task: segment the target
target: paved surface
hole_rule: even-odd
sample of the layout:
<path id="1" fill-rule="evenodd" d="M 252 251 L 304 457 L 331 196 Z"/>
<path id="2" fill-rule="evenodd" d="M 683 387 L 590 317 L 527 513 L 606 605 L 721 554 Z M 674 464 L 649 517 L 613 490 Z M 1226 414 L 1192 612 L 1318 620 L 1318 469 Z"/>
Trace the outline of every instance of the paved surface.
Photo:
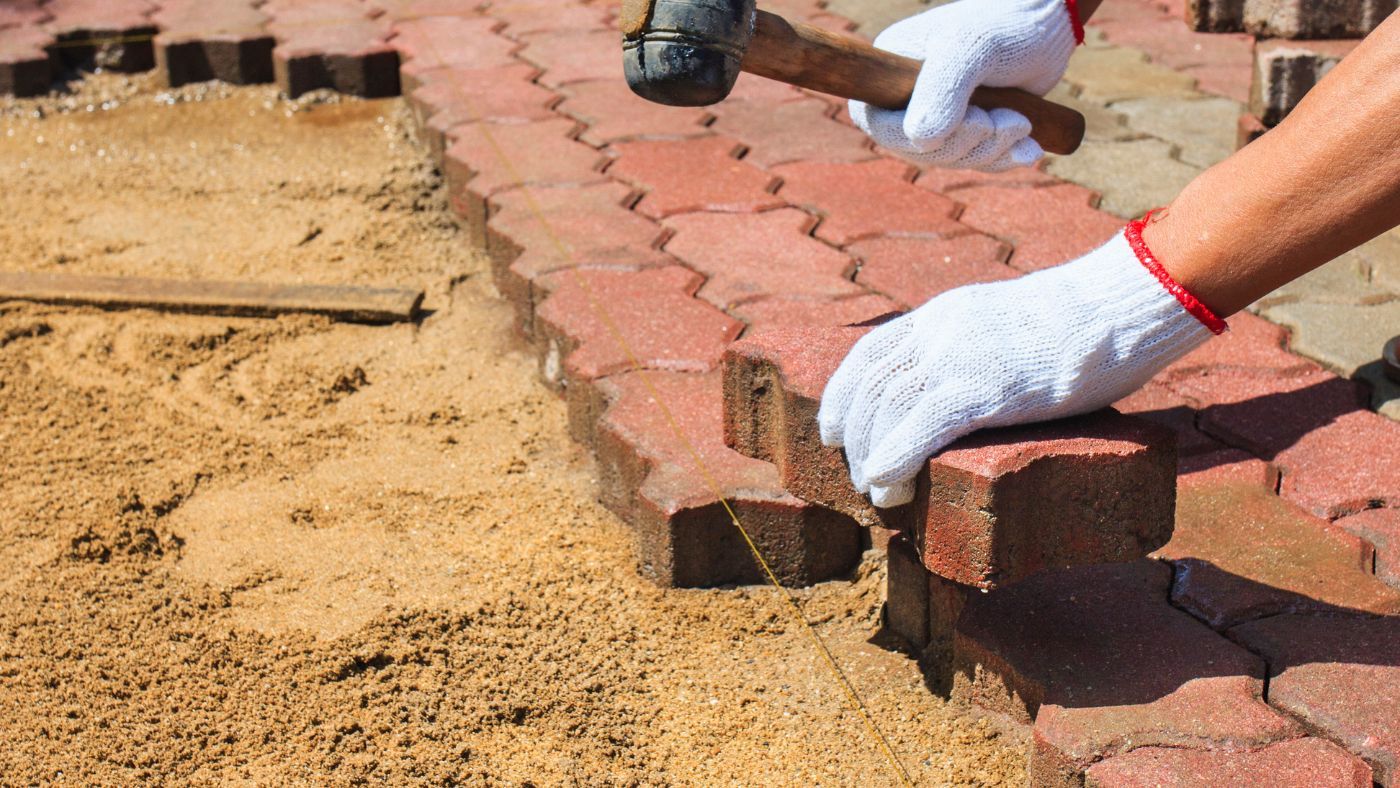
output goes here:
<path id="1" fill-rule="evenodd" d="M 724 446 L 719 362 L 730 341 L 770 325 L 841 326 L 923 301 L 935 276 L 947 283 L 1005 278 L 1061 262 L 1090 249 L 1228 151 L 1248 78 L 1247 39 L 1190 37 L 1168 9 L 1143 0 L 1113 0 L 1057 94 L 1087 109 L 1094 137 L 1080 157 L 1051 161 L 1046 171 L 995 175 L 915 170 L 869 147 L 842 118 L 839 103 L 746 77 L 728 103 L 702 111 L 659 109 L 622 93 L 612 2 L 505 3 L 494 11 L 473 0 L 275 0 L 260 6 L 229 1 L 205 18 L 180 3 L 183 40 L 215 41 L 236 23 L 273 38 L 274 75 L 289 92 L 322 87 L 370 95 L 406 89 L 452 187 L 454 206 L 495 260 L 498 283 L 539 355 L 542 374 L 570 403 L 572 430 L 599 456 L 600 496 L 635 527 L 643 569 L 664 583 L 682 585 L 750 581 L 757 575 L 735 540 L 718 497 L 728 498 L 788 583 L 841 575 L 872 532 L 783 490 L 776 467 Z M 1292 348 L 1319 358 L 1327 369 L 1286 351 L 1286 332 L 1251 314 L 1236 316 L 1232 331 L 1170 368 L 1120 407 L 1178 432 L 1183 480 L 1176 538 L 1153 560 L 1049 573 L 970 601 L 952 632 L 946 601 L 933 602 L 936 577 L 912 566 L 931 624 L 953 639 L 954 695 L 1029 729 L 1032 770 L 1045 784 L 1189 783 L 1192 775 L 1253 773 L 1261 765 L 1300 784 L 1392 784 L 1400 743 L 1395 624 L 1395 511 L 1400 510 L 1400 425 L 1368 410 L 1369 389 L 1334 373 L 1366 375 L 1376 326 L 1395 318 L 1396 244 L 1389 238 L 1260 303 L 1259 313 L 1293 327 Z M 90 30 L 159 33 L 158 3 L 55 0 L 0 19 L 0 85 L 33 85 L 36 64 L 140 69 L 160 60 L 155 45 L 74 47 L 54 63 L 43 45 Z M 785 0 L 769 4 L 792 17 L 843 28 L 871 2 Z M 931 267 L 928 278 L 901 276 L 900 259 Z M 890 605 L 920 604 L 918 588 L 890 594 Z M 259 72 L 241 58 L 226 70 L 234 79 Z M 238 58 L 262 57 L 241 37 Z M 219 18 L 203 39 L 198 21 Z M 889 3 L 887 18 L 913 7 Z"/>

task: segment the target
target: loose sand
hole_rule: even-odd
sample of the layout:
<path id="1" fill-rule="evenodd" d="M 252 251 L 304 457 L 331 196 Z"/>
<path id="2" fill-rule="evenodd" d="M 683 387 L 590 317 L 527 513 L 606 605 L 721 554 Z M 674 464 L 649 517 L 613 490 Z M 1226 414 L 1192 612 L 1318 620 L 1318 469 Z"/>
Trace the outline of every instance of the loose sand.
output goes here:
<path id="1" fill-rule="evenodd" d="M 453 224 L 437 179 L 410 138 L 401 101 L 285 104 L 270 89 L 195 89 L 164 95 L 140 80 L 93 79 L 66 101 L 12 102 L 0 108 L 0 268 L 114 274 L 425 287 L 431 315 L 418 326 L 359 327 L 312 319 L 252 320 L 0 304 L 0 742 L 3 782 L 481 782 L 497 784 L 892 784 L 894 778 L 807 639 L 768 588 L 665 592 L 636 576 L 626 527 L 597 505 L 590 461 L 566 436 L 564 412 L 511 336 L 508 308 L 494 296 L 484 262 Z M 798 596 L 921 785 L 1021 783 L 1022 753 L 926 691 L 916 665 L 878 633 L 883 565 L 873 552 L 853 579 L 801 591 Z"/>

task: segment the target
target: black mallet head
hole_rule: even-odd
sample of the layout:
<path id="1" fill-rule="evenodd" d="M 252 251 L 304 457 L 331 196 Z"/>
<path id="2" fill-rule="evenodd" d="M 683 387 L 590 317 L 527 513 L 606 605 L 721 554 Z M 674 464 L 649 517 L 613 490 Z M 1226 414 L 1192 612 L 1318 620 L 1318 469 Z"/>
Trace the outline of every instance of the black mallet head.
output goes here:
<path id="1" fill-rule="evenodd" d="M 728 95 L 740 72 L 740 66 L 753 33 L 755 0 L 623 0 L 621 19 L 625 77 L 635 94 L 652 101 L 673 106 L 701 106 L 717 103 Z"/>

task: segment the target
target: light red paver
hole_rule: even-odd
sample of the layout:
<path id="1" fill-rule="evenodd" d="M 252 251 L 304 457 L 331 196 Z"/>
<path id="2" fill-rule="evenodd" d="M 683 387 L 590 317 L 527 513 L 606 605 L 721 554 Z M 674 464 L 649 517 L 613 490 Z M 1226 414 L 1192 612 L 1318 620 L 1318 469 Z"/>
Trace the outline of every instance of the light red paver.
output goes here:
<path id="1" fill-rule="evenodd" d="M 847 250 L 861 261 L 857 282 L 894 299 L 907 307 L 918 307 L 939 294 L 963 285 L 1008 280 L 1021 274 L 1004 263 L 1010 251 L 1006 244 L 976 232 L 949 238 L 895 237 L 869 239 L 852 244 Z"/>
<path id="2" fill-rule="evenodd" d="M 620 82 L 624 80 L 620 38 L 617 31 L 574 31 L 542 33 L 521 37 L 525 45 L 520 53 L 521 57 L 545 70 L 540 83 L 550 87 L 557 87 L 576 82 L 596 80 Z"/>
<path id="3" fill-rule="evenodd" d="M 537 310 L 536 331 L 547 348 L 545 354 L 546 378 L 552 381 L 588 381 L 633 368 L 634 361 L 649 369 L 686 372 L 704 372 L 717 368 L 725 347 L 737 337 L 743 325 L 693 295 L 702 282 L 701 277 L 684 268 L 673 266 L 633 272 L 605 270 L 562 271 L 549 275 L 544 286 L 551 292 Z"/>
<path id="4" fill-rule="evenodd" d="M 398 51 L 388 43 L 389 23 L 385 20 L 373 20 L 366 18 L 329 23 L 316 16 L 304 22 L 299 12 L 290 23 L 284 13 L 272 12 L 273 19 L 266 28 L 278 39 L 273 54 L 274 75 L 279 86 L 288 96 L 295 97 L 316 89 L 331 89 L 341 93 L 369 98 L 395 96 L 401 93 Z"/>
<path id="5" fill-rule="evenodd" d="M 728 311 L 750 326 L 745 336 L 751 336 L 764 330 L 809 327 L 828 327 L 847 326 L 872 320 L 901 311 L 900 305 L 879 294 L 863 294 L 848 298 L 815 301 L 808 299 L 782 297 L 761 299 L 736 305 Z"/>
<path id="6" fill-rule="evenodd" d="M 13 95 L 21 97 L 40 95 L 48 90 L 54 78 L 52 61 L 45 48 L 54 45 L 54 37 L 34 26 L 16 26 L 0 29 L 0 95 Z"/>
<path id="7" fill-rule="evenodd" d="M 1400 509 L 1372 509 L 1337 520 L 1336 526 L 1369 544 L 1374 551 L 1373 569 L 1377 578 L 1395 588 L 1400 588 Z"/>
<path id="8" fill-rule="evenodd" d="M 478 15 L 488 4 L 488 0 L 364 0 L 365 5 L 371 14 L 381 14 L 386 18 L 396 21 L 415 19 L 425 17 L 450 16 L 462 16 L 466 17 Z"/>
<path id="9" fill-rule="evenodd" d="M 1170 433 L 1155 425 L 1107 411 L 1085 417 L 1005 430 L 982 431 L 960 441 L 933 458 L 917 479 L 914 503 L 899 508 L 878 510 L 852 488 L 842 451 L 821 445 L 815 417 L 825 383 L 865 328 L 764 331 L 729 348 L 725 356 L 726 440 L 740 452 L 776 463 L 785 487 L 799 497 L 849 514 L 864 524 L 900 528 L 911 535 L 930 571 L 955 582 L 986 588 L 1013 583 L 1044 568 L 1138 558 L 1164 544 L 1170 535 L 1177 463 Z"/>
<path id="10" fill-rule="evenodd" d="M 1318 370 L 1317 364 L 1286 350 L 1289 335 L 1286 329 L 1247 312 L 1240 312 L 1228 318 L 1229 331 L 1209 339 L 1206 343 L 1163 370 L 1159 378 L 1166 380 L 1180 379 L 1223 370 L 1244 371 L 1254 373 L 1289 375 Z"/>
<path id="11" fill-rule="evenodd" d="M 1367 410 L 1365 392 L 1356 384 L 1321 371 L 1279 375 L 1215 368 L 1169 382 L 1172 388 L 1202 409 L 1198 425 L 1214 437 L 1276 463 L 1284 473 L 1280 493 L 1313 514 L 1330 519 L 1378 506 L 1400 506 L 1400 424 Z"/>
<path id="12" fill-rule="evenodd" d="M 681 138 L 709 134 L 705 123 L 711 116 L 705 108 L 673 107 L 649 101 L 635 95 L 624 81 L 590 81 L 570 84 L 559 91 L 566 97 L 558 109 L 587 126 L 580 139 L 597 146 L 632 138 Z"/>
<path id="13" fill-rule="evenodd" d="M 1265 778 L 1270 788 L 1372 788 L 1372 770 L 1365 762 L 1329 741 L 1314 737 L 1304 737 L 1245 752 L 1207 751 L 1159 747 L 1145 747 L 1095 764 L 1085 772 L 1085 788 L 1197 788 L 1201 786 L 1239 786 L 1255 784 Z"/>
<path id="14" fill-rule="evenodd" d="M 1039 786 L 1079 785 L 1084 768 L 1133 747 L 1154 746 L 1195 749 L 1250 749 L 1300 736 L 1298 725 L 1270 709 L 1262 699 L 1264 665 L 1258 658 L 1167 603 L 1170 569 L 1159 561 L 1143 561 L 1083 567 L 1043 574 L 1010 588 L 969 596 L 955 629 L 953 698 L 1035 726 L 1029 772 L 1031 784 Z"/>
<path id="15" fill-rule="evenodd" d="M 1225 629 L 1242 622 L 1287 612 L 1332 612 L 1340 610 L 1380 614 L 1400 613 L 1400 592 L 1382 583 L 1370 573 L 1374 555 L 1369 545 L 1326 521 L 1310 516 L 1274 494 L 1273 489 L 1241 479 L 1227 466 L 1184 475 L 1179 480 L 1175 531 L 1171 541 L 1156 554 L 1171 561 L 1178 567 L 1171 597 L 1176 604 L 1217 629 Z"/>
<path id="16" fill-rule="evenodd" d="M 546 0 L 519 0 L 519 2 L 502 2 L 491 5 L 488 9 L 490 16 L 505 23 L 506 34 L 517 38 L 531 34 L 564 31 L 608 30 L 611 11 L 605 4 L 588 5 Z"/>
<path id="17" fill-rule="evenodd" d="M 823 217 L 815 235 L 842 247 L 864 238 L 905 235 L 948 236 L 971 233 L 971 229 L 953 220 L 960 208 L 952 199 L 912 185 L 912 167 L 893 159 L 881 158 L 858 163 L 801 162 L 774 168 L 773 172 L 784 179 L 778 195 Z"/>
<path id="18" fill-rule="evenodd" d="M 168 2 L 151 18 L 161 27 L 161 33 L 154 39 L 156 68 L 161 72 L 167 85 L 172 86 L 217 79 L 232 84 L 257 84 L 271 82 L 275 79 L 272 51 L 275 41 L 265 27 L 268 17 L 257 10 L 251 0 L 243 0 L 213 7 L 194 2 Z"/>
<path id="19" fill-rule="evenodd" d="M 49 19 L 51 14 L 43 8 L 43 0 L 10 0 L 0 6 L 0 30 L 16 27 L 36 25 Z"/>
<path id="20" fill-rule="evenodd" d="M 50 0 L 43 8 L 50 18 L 42 24 L 42 30 L 58 39 L 59 43 L 53 50 L 53 59 L 70 68 L 90 69 L 99 67 L 107 70 L 127 72 L 142 72 L 154 67 L 154 49 L 152 40 L 158 29 L 150 18 L 157 6 L 145 0 Z"/>
<path id="21" fill-rule="evenodd" d="M 1183 25 L 1180 14 L 1172 14 L 1150 0 L 1130 0 L 1100 7 L 1089 24 L 1114 44 L 1146 52 L 1152 61 L 1195 77 L 1202 91 L 1227 97 L 1242 103 L 1248 102 L 1254 37 L 1240 33 L 1198 33 Z"/>
<path id="22" fill-rule="evenodd" d="M 967 206 L 959 218 L 962 223 L 1013 244 L 1014 250 L 1008 263 L 1023 271 L 1038 270 L 1072 260 L 1096 248 L 1122 229 L 1122 220 L 1091 207 L 1092 193 L 1076 185 L 1063 184 L 1034 188 L 970 187 L 956 191 L 952 197 Z"/>
<path id="23" fill-rule="evenodd" d="M 533 83 L 537 70 L 528 64 L 518 63 L 513 65 L 481 69 L 449 67 L 427 72 L 423 84 L 412 92 L 410 104 L 414 109 L 420 131 L 435 158 L 440 158 L 458 126 L 481 121 L 496 123 L 525 123 L 558 118 L 551 108 L 559 101 L 556 94 Z"/>
<path id="24" fill-rule="evenodd" d="M 1333 740 L 1365 759 L 1373 770 L 1376 784 L 1390 788 L 1400 779 L 1400 656 L 1400 617 L 1368 618 L 1345 616 L 1282 615 L 1232 628 L 1230 636 L 1267 660 L 1270 674 L 1269 703 L 1302 721 L 1312 731 Z"/>
<path id="25" fill-rule="evenodd" d="M 782 490 L 773 465 L 741 456 L 722 444 L 720 383 L 716 373 L 702 375 L 653 372 L 618 375 L 598 383 L 610 405 L 598 426 L 597 449 L 603 502 L 632 524 L 644 573 L 662 585 L 686 587 L 765 582 L 765 577 L 718 498 L 723 495 L 781 583 L 803 586 L 848 572 L 860 556 L 860 529 L 850 519 L 800 501 Z"/>
<path id="26" fill-rule="evenodd" d="M 782 295 L 816 300 L 858 295 L 865 291 L 849 279 L 855 268 L 855 260 L 809 236 L 815 219 L 796 209 L 782 209 L 755 214 L 697 212 L 672 216 L 664 223 L 675 232 L 664 249 L 707 277 L 699 296 L 722 308 L 757 299 Z"/>
<path id="27" fill-rule="evenodd" d="M 819 99 L 806 99 L 774 105 L 751 102 L 720 103 L 714 106 L 715 130 L 739 140 L 752 149 L 749 158 L 756 166 L 767 167 L 800 160 L 818 162 L 847 162 L 873 159 L 875 154 L 866 135 L 854 127 L 830 118 L 831 106 Z"/>
<path id="28" fill-rule="evenodd" d="M 660 218 L 683 212 L 702 211 L 749 212 L 784 206 L 786 202 L 772 193 L 778 178 L 736 158 L 743 148 L 729 138 L 712 136 L 678 141 L 636 141 L 610 146 L 617 159 L 608 169 L 608 174 L 648 190 L 635 209 L 648 216 Z"/>
<path id="29" fill-rule="evenodd" d="M 986 173 L 974 170 L 931 167 L 921 170 L 915 181 L 916 186 L 947 195 L 953 199 L 959 199 L 955 193 L 960 190 L 974 187 L 1033 188 L 1058 185 L 1064 182 L 1044 173 L 1042 163 L 1034 167 L 1015 169 L 998 173 Z"/>
<path id="30" fill-rule="evenodd" d="M 501 23 L 484 18 L 444 16 L 413 17 L 395 24 L 390 42 L 400 53 L 403 63 L 401 70 L 404 88 L 408 92 L 433 79 L 432 72 L 451 67 L 466 69 L 490 69 L 516 65 L 513 54 L 521 45 L 497 33 Z"/>

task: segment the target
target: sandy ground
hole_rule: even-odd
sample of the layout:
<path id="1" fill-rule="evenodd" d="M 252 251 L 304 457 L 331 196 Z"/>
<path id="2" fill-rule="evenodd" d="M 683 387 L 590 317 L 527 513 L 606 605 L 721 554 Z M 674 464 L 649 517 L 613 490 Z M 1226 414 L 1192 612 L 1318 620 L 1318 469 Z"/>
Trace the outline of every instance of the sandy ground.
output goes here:
<path id="1" fill-rule="evenodd" d="M 0 742 L 4 783 L 242 782 L 572 784 L 891 785 L 895 779 L 808 640 L 768 588 L 665 592 L 636 576 L 626 527 L 596 504 L 590 461 L 566 436 L 564 410 L 511 336 L 509 310 L 492 292 L 486 265 L 459 234 L 398 101 L 288 104 L 266 89 L 158 91 L 140 81 L 93 80 L 71 99 L 0 105 L 0 268 L 133 275 L 424 286 L 432 314 L 418 326 L 356 327 L 310 318 L 252 320 L 0 304 Z M 802 591 L 798 596 L 921 785 L 1022 783 L 1022 752 L 923 688 L 917 666 L 878 633 L 883 566 L 873 552 L 853 579 Z"/>

